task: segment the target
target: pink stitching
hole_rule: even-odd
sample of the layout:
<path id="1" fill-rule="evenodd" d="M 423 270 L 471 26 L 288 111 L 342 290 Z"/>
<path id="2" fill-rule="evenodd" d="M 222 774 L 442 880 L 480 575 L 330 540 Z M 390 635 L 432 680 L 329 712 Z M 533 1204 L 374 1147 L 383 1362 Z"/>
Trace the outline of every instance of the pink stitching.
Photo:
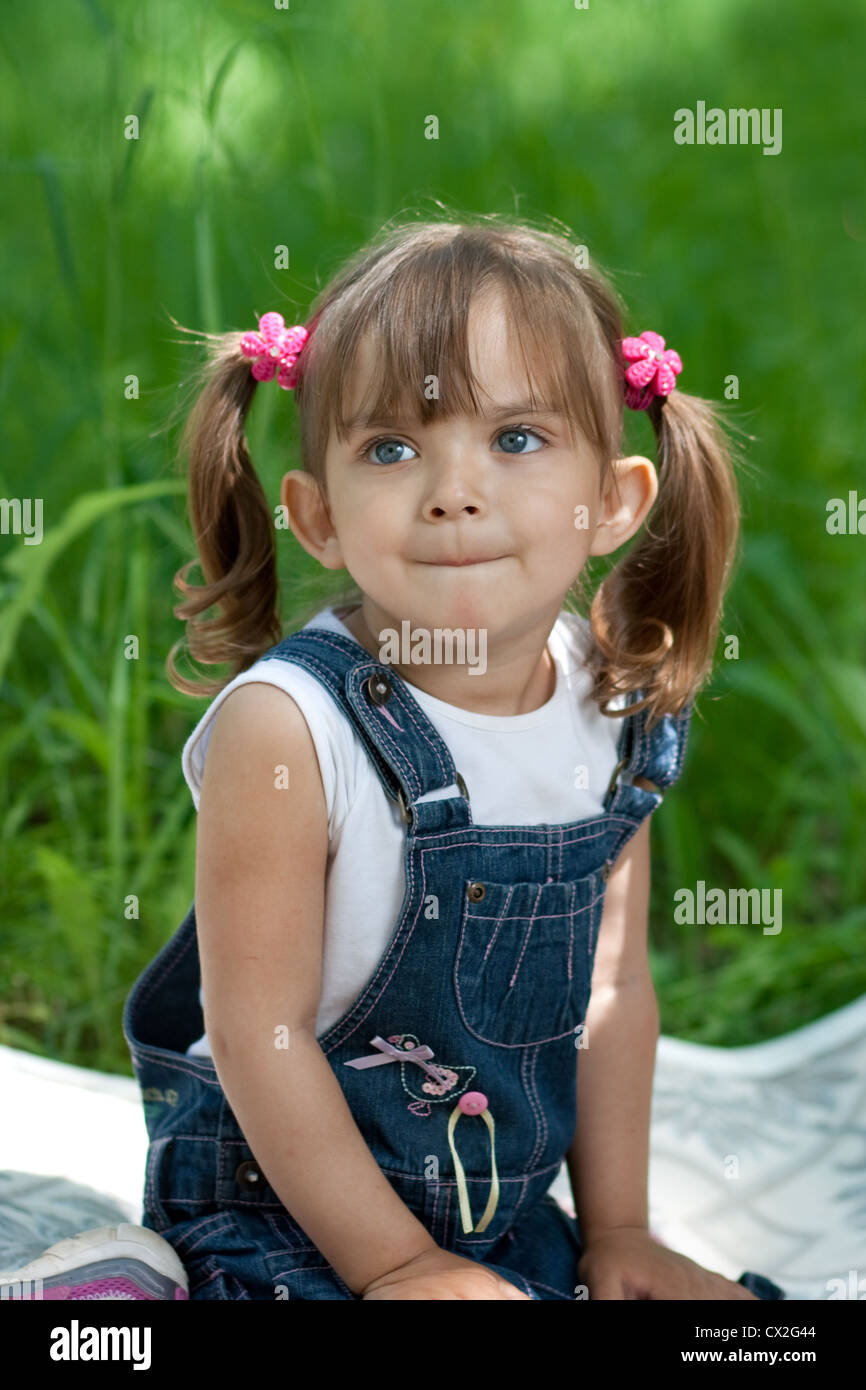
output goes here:
<path id="1" fill-rule="evenodd" d="M 537 1155 L 543 1153 L 546 1143 L 546 1120 L 535 1083 L 535 1073 L 540 1047 L 536 1046 L 527 1050 L 521 1062 L 521 1078 L 526 1096 L 536 1120 L 536 1131 L 535 1142 L 528 1161 L 533 1164 Z"/>
<path id="2" fill-rule="evenodd" d="M 547 1146 L 549 1130 L 546 1112 L 539 1098 L 539 1104 L 542 1120 L 542 1132 L 540 1138 L 542 1153 Z M 532 1085 L 536 1095 L 538 1094 L 536 1083 L 536 1072 L 539 1053 L 539 1049 L 535 1047 L 532 1063 Z"/>
<path id="3" fill-rule="evenodd" d="M 602 893 L 574 912 L 566 911 L 561 913 L 539 914 L 519 914 L 511 919 L 514 922 L 535 920 L 539 922 L 555 921 L 574 916 L 580 915 L 593 906 L 604 893 Z M 472 913 L 473 921 L 499 921 L 502 915 L 495 918 L 488 914 Z M 552 886 L 561 887 L 566 887 L 567 883 L 563 884 L 549 885 L 545 884 L 539 885 L 540 889 Z M 601 873 L 601 867 L 586 877 L 594 877 Z M 573 880 L 575 887 L 582 880 Z"/>
<path id="4" fill-rule="evenodd" d="M 530 1081 L 527 1085 L 527 1070 L 531 1065 L 531 1052 L 537 1056 L 538 1048 L 526 1049 L 520 1061 L 520 1079 L 527 1102 L 534 1118 L 536 1131 L 533 1146 L 530 1152 L 528 1161 L 531 1165 L 540 1151 L 539 1099 Z"/>
<path id="5" fill-rule="evenodd" d="M 506 826 L 485 827 L 476 824 L 473 828 L 480 832 L 488 828 L 490 833 L 485 839 L 461 840 L 466 831 L 453 830 L 425 833 L 424 838 L 425 842 L 454 837 L 454 847 L 460 848 L 470 845 L 482 847 L 489 845 L 496 847 L 496 839 L 501 837 L 501 833 L 512 829 L 531 834 L 531 828 L 523 826 L 512 827 Z M 607 825 L 611 820 L 619 822 L 626 826 L 634 826 L 634 818 L 625 816 L 615 816 L 608 814 L 586 822 L 580 821 L 565 823 L 561 828 L 565 830 L 575 826 Z M 536 838 L 508 841 L 505 848 L 524 847 L 544 849 L 550 834 L 539 827 Z M 601 830 L 592 835 L 580 835 L 561 841 L 561 845 L 581 844 L 588 840 L 601 838 L 607 831 Z M 424 844 L 425 853 L 428 849 L 443 847 L 435 844 L 430 845 Z"/>
<path id="6" fill-rule="evenodd" d="M 495 919 L 496 923 L 494 931 L 483 958 L 483 962 L 486 962 L 508 908 L 513 893 L 514 885 L 510 885 L 503 908 L 498 917 Z M 482 918 L 474 918 L 474 920 L 492 920 L 488 917 Z"/>
<path id="7" fill-rule="evenodd" d="M 216 1088 L 221 1087 L 214 1068 L 215 1079 L 211 1080 L 210 1076 L 200 1075 L 191 1068 L 180 1063 L 170 1060 L 163 1055 L 166 1049 L 154 1048 L 147 1044 L 140 1046 L 136 1044 L 137 1052 L 164 1067 L 195 1076 L 199 1080 Z M 169 1054 L 178 1057 L 182 1054 Z"/>
<path id="8" fill-rule="evenodd" d="M 182 1140 L 186 1142 L 213 1143 L 229 1143 L 241 1144 L 245 1141 L 239 1140 L 222 1140 L 218 1139 L 214 1136 L 188 1134 L 181 1131 L 177 1131 L 172 1133 L 169 1137 L 175 1140 Z M 154 1140 L 153 1143 L 163 1142 L 160 1140 Z"/>
<path id="9" fill-rule="evenodd" d="M 217 1228 L 216 1232 L 210 1231 L 204 1231 L 198 1240 L 191 1244 L 187 1242 L 186 1235 L 179 1244 L 187 1256 L 212 1234 L 221 1234 L 225 1231 L 231 1229 L 233 1225 L 231 1214 L 227 1212 L 220 1212 L 211 1217 L 202 1218 L 187 1234 L 191 1234 L 211 1222 L 216 1221 L 218 1217 L 223 1218 L 224 1225 Z"/>
<path id="10" fill-rule="evenodd" d="M 500 1184 L 508 1182 L 526 1182 L 542 1176 L 548 1172 L 558 1171 L 563 1160 L 559 1159 L 543 1168 L 539 1168 L 508 1177 L 500 1175 Z M 429 1183 L 430 1180 L 422 1175 L 407 1173 L 402 1170 L 395 1170 L 379 1163 L 381 1170 L 405 1181 Z M 467 1174 L 465 1179 L 468 1183 L 475 1182 L 482 1183 L 489 1186 L 490 1179 L 489 1175 L 475 1178 Z M 442 1187 L 456 1187 L 456 1179 L 441 1178 L 437 1180 Z"/>
<path id="11" fill-rule="evenodd" d="M 539 885 L 536 895 L 532 913 L 527 926 L 524 936 L 523 945 L 520 953 L 515 971 L 509 983 L 509 989 L 514 986 L 522 961 L 526 948 L 536 917 L 536 910 L 541 897 L 543 885 Z M 563 916 L 566 914 L 557 914 L 557 916 Z M 515 920 L 522 920 L 518 918 Z"/>

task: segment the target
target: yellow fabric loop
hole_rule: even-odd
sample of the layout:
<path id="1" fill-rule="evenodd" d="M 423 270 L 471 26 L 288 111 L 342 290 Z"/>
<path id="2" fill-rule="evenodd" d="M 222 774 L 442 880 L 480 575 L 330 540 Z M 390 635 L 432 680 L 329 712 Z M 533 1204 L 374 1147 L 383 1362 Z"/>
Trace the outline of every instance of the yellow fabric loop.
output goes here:
<path id="1" fill-rule="evenodd" d="M 490 1134 L 491 1156 L 491 1184 L 486 1208 L 477 1226 L 473 1227 L 472 1216 L 465 1173 L 457 1152 L 454 1140 L 454 1133 L 457 1122 L 463 1113 L 458 1103 L 450 1115 L 447 1134 L 456 1173 L 461 1220 L 464 1233 L 484 1231 L 492 1218 L 498 1204 L 499 1192 L 499 1181 L 495 1157 L 495 1129 L 493 1119 L 488 1109 L 480 1112 Z"/>

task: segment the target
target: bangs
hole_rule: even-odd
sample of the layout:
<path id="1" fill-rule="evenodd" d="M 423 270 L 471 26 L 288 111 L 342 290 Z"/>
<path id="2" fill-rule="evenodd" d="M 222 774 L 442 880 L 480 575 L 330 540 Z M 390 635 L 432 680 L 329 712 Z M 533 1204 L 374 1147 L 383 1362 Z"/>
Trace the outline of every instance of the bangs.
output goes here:
<path id="1" fill-rule="evenodd" d="M 470 364 L 468 330 L 470 305 L 477 298 L 498 292 L 506 319 L 509 351 L 521 366 L 526 386 L 520 397 L 533 409 L 555 412 L 567 421 L 573 442 L 584 438 L 602 461 L 617 455 L 622 425 L 622 402 L 617 363 L 601 330 L 583 279 L 588 274 L 575 266 L 567 242 L 558 241 L 559 256 L 530 236 L 491 235 L 491 228 L 434 226 L 403 233 L 402 244 L 385 252 L 329 305 L 323 305 L 306 351 L 298 404 L 302 406 L 306 383 L 315 383 L 310 455 L 322 464 L 330 430 L 343 445 L 354 430 L 404 421 L 424 424 L 461 414 L 484 415 L 490 406 Z M 366 372 L 366 391 L 354 410 L 350 392 L 359 366 Z"/>

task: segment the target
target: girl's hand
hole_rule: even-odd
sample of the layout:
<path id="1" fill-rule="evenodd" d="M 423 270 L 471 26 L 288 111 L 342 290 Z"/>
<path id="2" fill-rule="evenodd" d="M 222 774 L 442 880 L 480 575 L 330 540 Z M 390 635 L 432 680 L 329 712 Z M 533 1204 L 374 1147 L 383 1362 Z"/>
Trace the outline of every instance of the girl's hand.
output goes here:
<path id="1" fill-rule="evenodd" d="M 648 1299 L 667 1300 L 756 1300 L 756 1296 L 741 1285 L 701 1266 L 689 1258 L 655 1241 L 644 1228 L 623 1227 L 604 1232 L 586 1244 L 578 1265 L 578 1279 L 588 1287 L 591 1300 Z"/>
<path id="2" fill-rule="evenodd" d="M 422 1300 L 429 1301 L 452 1300 L 497 1301 L 511 1299 L 532 1301 L 527 1294 L 489 1268 L 470 1259 L 458 1256 L 437 1247 L 423 1252 L 396 1269 L 370 1282 L 361 1293 L 362 1300 Z"/>

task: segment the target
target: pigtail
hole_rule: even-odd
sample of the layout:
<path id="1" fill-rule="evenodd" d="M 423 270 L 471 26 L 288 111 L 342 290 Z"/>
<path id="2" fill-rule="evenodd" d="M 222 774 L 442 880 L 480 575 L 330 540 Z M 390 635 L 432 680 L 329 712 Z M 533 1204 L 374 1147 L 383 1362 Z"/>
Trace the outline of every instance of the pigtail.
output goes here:
<path id="1" fill-rule="evenodd" d="M 599 586 L 591 605 L 590 620 L 600 657 L 596 664 L 594 696 L 604 713 L 617 714 L 602 707 L 616 694 L 640 688 L 644 698 L 631 708 L 650 708 L 649 727 L 665 714 L 678 714 L 711 672 L 725 590 L 729 581 L 739 535 L 740 507 L 729 448 L 713 403 L 675 389 L 666 397 L 655 397 L 647 412 L 657 437 L 659 489 L 655 504 L 635 545 Z"/>
<path id="2" fill-rule="evenodd" d="M 209 359 L 199 374 L 204 383 L 187 420 L 180 443 L 180 453 L 188 456 L 188 508 L 205 585 L 189 585 L 186 574 L 198 561 L 190 560 L 175 574 L 174 587 L 187 597 L 172 610 L 177 618 L 187 621 L 186 641 L 191 659 L 209 665 L 230 663 L 229 677 L 193 683 L 181 675 L 174 661 L 184 639 L 174 644 L 165 663 L 170 684 L 181 693 L 212 697 L 281 638 L 275 530 L 267 499 L 251 462 L 243 429 L 257 383 L 250 371 L 250 360 L 240 352 L 241 333 L 209 335 Z M 220 615 L 206 622 L 199 616 L 215 605 Z"/>

